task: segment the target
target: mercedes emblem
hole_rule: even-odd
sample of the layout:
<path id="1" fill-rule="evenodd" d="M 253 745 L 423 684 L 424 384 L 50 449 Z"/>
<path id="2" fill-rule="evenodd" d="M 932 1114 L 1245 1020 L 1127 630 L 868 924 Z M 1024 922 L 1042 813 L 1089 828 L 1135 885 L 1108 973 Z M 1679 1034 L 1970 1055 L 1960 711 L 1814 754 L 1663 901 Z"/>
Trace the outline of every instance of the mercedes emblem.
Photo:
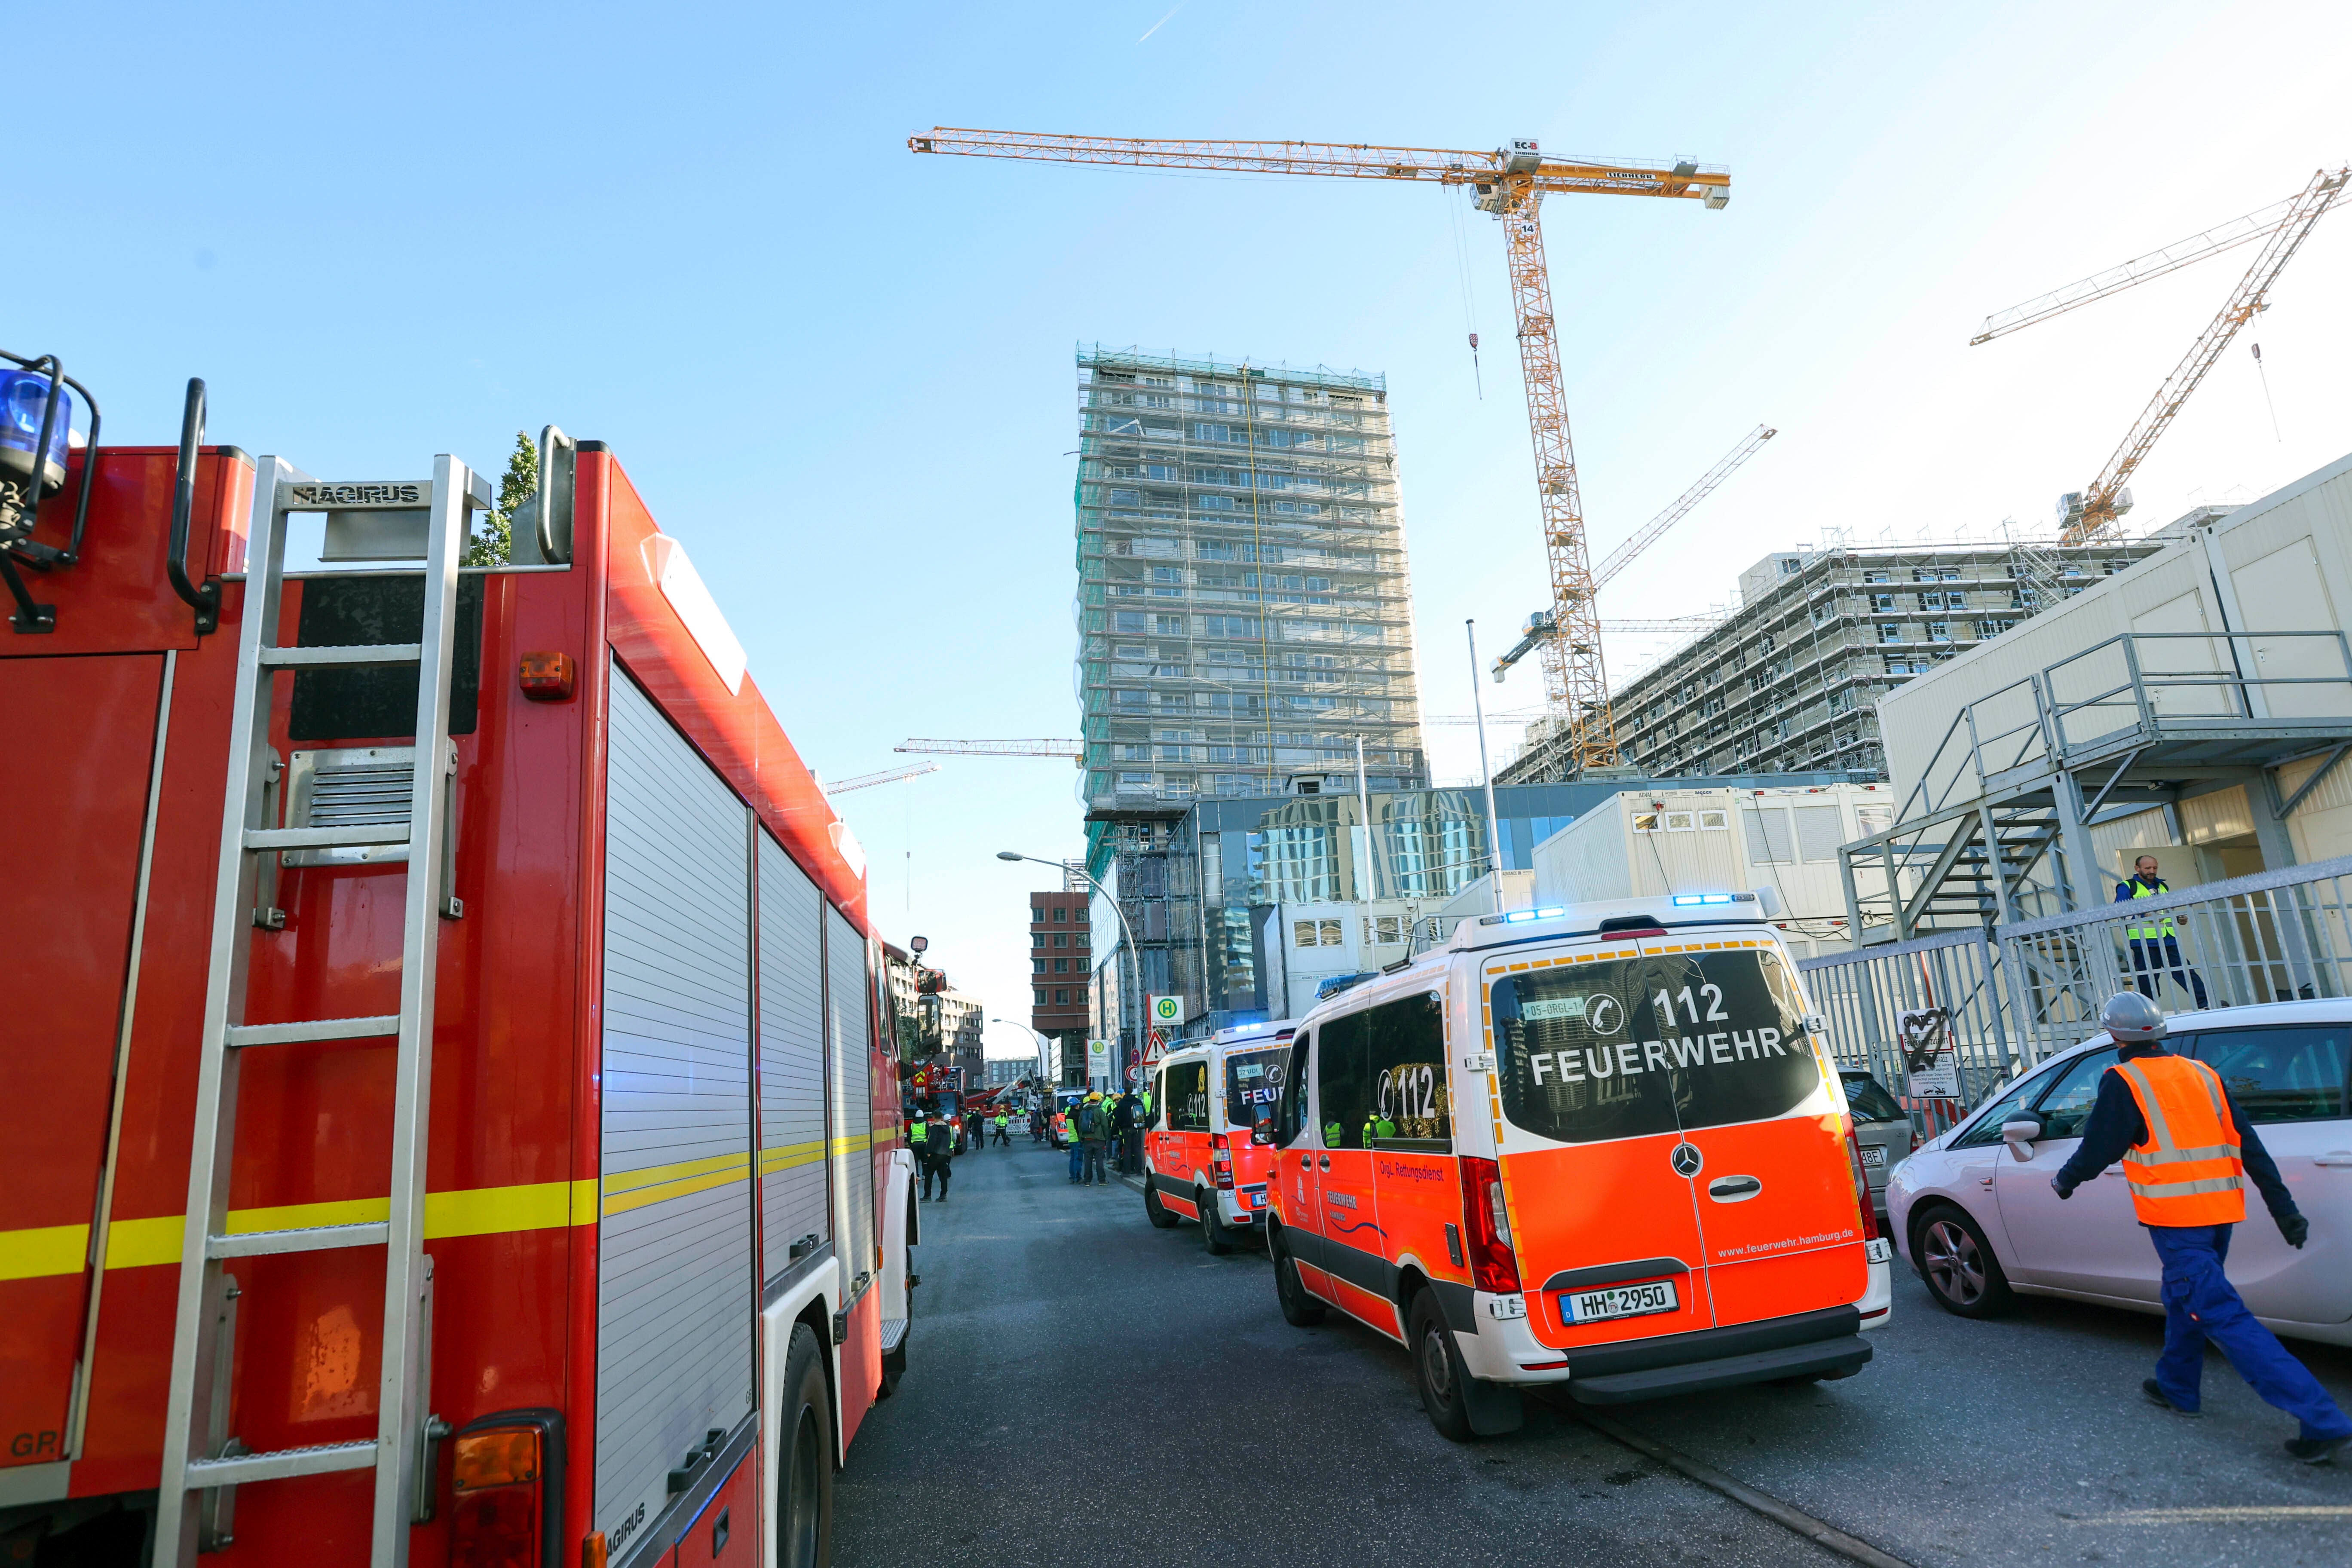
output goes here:
<path id="1" fill-rule="evenodd" d="M 1699 1148 L 1686 1142 L 1679 1143 L 1671 1151 L 1670 1161 L 1672 1167 L 1676 1173 L 1685 1178 L 1695 1177 L 1703 1168 L 1703 1156 Z"/>

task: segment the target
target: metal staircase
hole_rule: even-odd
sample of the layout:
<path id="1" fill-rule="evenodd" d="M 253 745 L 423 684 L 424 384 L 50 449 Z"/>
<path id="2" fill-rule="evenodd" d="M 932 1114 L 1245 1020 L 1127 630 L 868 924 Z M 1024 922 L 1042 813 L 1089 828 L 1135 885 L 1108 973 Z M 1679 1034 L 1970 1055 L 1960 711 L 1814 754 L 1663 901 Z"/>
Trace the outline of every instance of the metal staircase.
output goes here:
<path id="1" fill-rule="evenodd" d="M 429 1516 L 432 1445 L 445 1430 L 428 1412 L 432 1262 L 422 1251 L 436 948 L 449 866 L 442 851 L 450 756 L 448 694 L 457 632 L 457 585 L 472 510 L 490 505 L 488 487 L 463 464 L 438 455 L 430 482 L 319 483 L 277 458 L 261 459 L 248 552 L 228 762 L 158 1508 L 156 1562 L 182 1565 L 230 1542 L 236 1487 L 358 1468 L 375 1470 L 369 1562 L 376 1568 L 405 1564 L 412 1521 Z M 372 1246 L 385 1249 L 383 1330 L 375 1438 L 255 1453 L 231 1431 L 236 1280 L 226 1268 L 236 1258 Z M 328 1040 L 379 1040 L 395 1051 L 387 1217 L 378 1222 L 230 1232 L 228 1207 L 236 1130 L 240 1058 L 245 1052 Z M 265 864 L 286 853 L 362 848 L 407 864 L 398 1013 L 284 1023 L 245 1022 L 247 975 L 257 928 L 277 930 L 265 891 Z M 406 666 L 420 671 L 405 818 L 302 826 L 274 824 L 278 768 L 270 740 L 276 672 L 310 667 Z M 419 642 L 366 647 L 281 647 L 278 639 L 289 513 L 317 510 L 399 531 L 424 521 L 425 595 Z M 285 1350 L 257 1344 L 246 1347 L 249 1360 Z"/>

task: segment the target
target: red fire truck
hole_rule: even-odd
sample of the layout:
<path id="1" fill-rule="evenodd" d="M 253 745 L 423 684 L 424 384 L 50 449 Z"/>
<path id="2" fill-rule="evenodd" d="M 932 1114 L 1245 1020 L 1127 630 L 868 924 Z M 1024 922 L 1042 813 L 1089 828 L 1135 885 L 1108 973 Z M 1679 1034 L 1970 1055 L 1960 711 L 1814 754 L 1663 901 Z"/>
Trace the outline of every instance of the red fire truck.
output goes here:
<path id="1" fill-rule="evenodd" d="M 696 571 L 604 445 L 543 433 L 541 479 L 503 565 L 461 564 L 487 485 L 448 456 L 410 479 L 320 482 L 286 460 L 203 444 L 200 383 L 178 448 L 68 447 L 76 391 L 52 363 L 0 364 L 0 546 L 16 617 L 0 634 L 0 737 L 14 811 L 0 897 L 14 950 L 0 1042 L 0 1561 L 581 1566 L 824 1563 L 834 1470 L 905 1363 L 916 1216 L 898 1120 L 898 1048 L 857 845 L 785 736 Z M 325 568 L 286 572 L 288 529 L 299 518 Z"/>

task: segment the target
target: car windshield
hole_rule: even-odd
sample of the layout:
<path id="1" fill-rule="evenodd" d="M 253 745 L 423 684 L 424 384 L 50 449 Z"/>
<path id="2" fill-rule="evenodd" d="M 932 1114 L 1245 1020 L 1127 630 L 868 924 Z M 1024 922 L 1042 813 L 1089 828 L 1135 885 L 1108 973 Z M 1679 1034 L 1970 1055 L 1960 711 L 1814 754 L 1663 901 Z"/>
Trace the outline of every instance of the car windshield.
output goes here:
<path id="1" fill-rule="evenodd" d="M 1564 1142 L 1597 1142 L 1763 1120 L 1790 1111 L 1824 1081 L 1789 973 L 1774 952 L 1743 950 L 1688 954 L 1661 953 L 1509 974 L 1493 982 L 1490 1008 L 1503 1113 L 1517 1127 Z"/>
<path id="2" fill-rule="evenodd" d="M 1906 1113 L 1887 1089 L 1867 1072 L 1841 1072 L 1841 1078 L 1850 1110 L 1857 1121 L 1872 1122 L 1906 1120 Z"/>
<path id="3" fill-rule="evenodd" d="M 1286 1046 L 1263 1049 L 1228 1054 L 1225 1059 L 1225 1118 L 1230 1128 L 1252 1129 L 1259 1120 L 1274 1117 L 1289 1053 Z"/>

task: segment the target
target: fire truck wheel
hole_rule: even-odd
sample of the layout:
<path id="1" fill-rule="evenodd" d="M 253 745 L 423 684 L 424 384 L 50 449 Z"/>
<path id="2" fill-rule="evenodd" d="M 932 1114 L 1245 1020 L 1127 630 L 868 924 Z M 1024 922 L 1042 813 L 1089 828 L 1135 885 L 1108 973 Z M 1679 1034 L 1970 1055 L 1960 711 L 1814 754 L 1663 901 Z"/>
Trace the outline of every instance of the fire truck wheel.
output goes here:
<path id="1" fill-rule="evenodd" d="M 1273 1256 L 1278 1299 L 1285 1320 L 1295 1327 L 1312 1327 L 1323 1321 L 1325 1310 L 1306 1289 L 1280 1231 L 1271 1233 L 1269 1247 Z"/>
<path id="2" fill-rule="evenodd" d="M 834 1479 L 830 1408 L 819 1341 L 805 1323 L 796 1325 L 791 1336 L 777 1428 L 782 1442 L 778 1475 L 778 1561 L 782 1568 L 825 1568 L 830 1560 L 830 1532 Z"/>
<path id="3" fill-rule="evenodd" d="M 1146 1184 L 1144 1205 L 1148 1219 L 1155 1228 L 1173 1228 L 1180 1223 L 1177 1215 L 1163 1206 L 1156 1188 Z M 1151 1179 L 1147 1172 L 1147 1183 Z"/>
<path id="4" fill-rule="evenodd" d="M 1229 1254 L 1234 1248 L 1233 1233 L 1225 1226 L 1219 1212 L 1215 1194 L 1208 1190 L 1196 1188 L 1195 1200 L 1201 1217 L 1204 1249 L 1212 1255 L 1222 1256 Z"/>
<path id="5" fill-rule="evenodd" d="M 1974 1220 L 1955 1205 L 1936 1205 L 1914 1218 L 1911 1256 L 1919 1260 L 1921 1276 L 1940 1307 L 1965 1319 L 1998 1316 L 2013 1306 L 2015 1299 L 1995 1254 Z"/>
<path id="6" fill-rule="evenodd" d="M 1415 1383 L 1427 1413 L 1440 1434 L 1455 1442 L 1467 1443 L 1475 1439 L 1469 1405 L 1470 1379 L 1433 1291 L 1422 1289 L 1412 1299 L 1409 1318 L 1409 1342 L 1412 1351 Z"/>

